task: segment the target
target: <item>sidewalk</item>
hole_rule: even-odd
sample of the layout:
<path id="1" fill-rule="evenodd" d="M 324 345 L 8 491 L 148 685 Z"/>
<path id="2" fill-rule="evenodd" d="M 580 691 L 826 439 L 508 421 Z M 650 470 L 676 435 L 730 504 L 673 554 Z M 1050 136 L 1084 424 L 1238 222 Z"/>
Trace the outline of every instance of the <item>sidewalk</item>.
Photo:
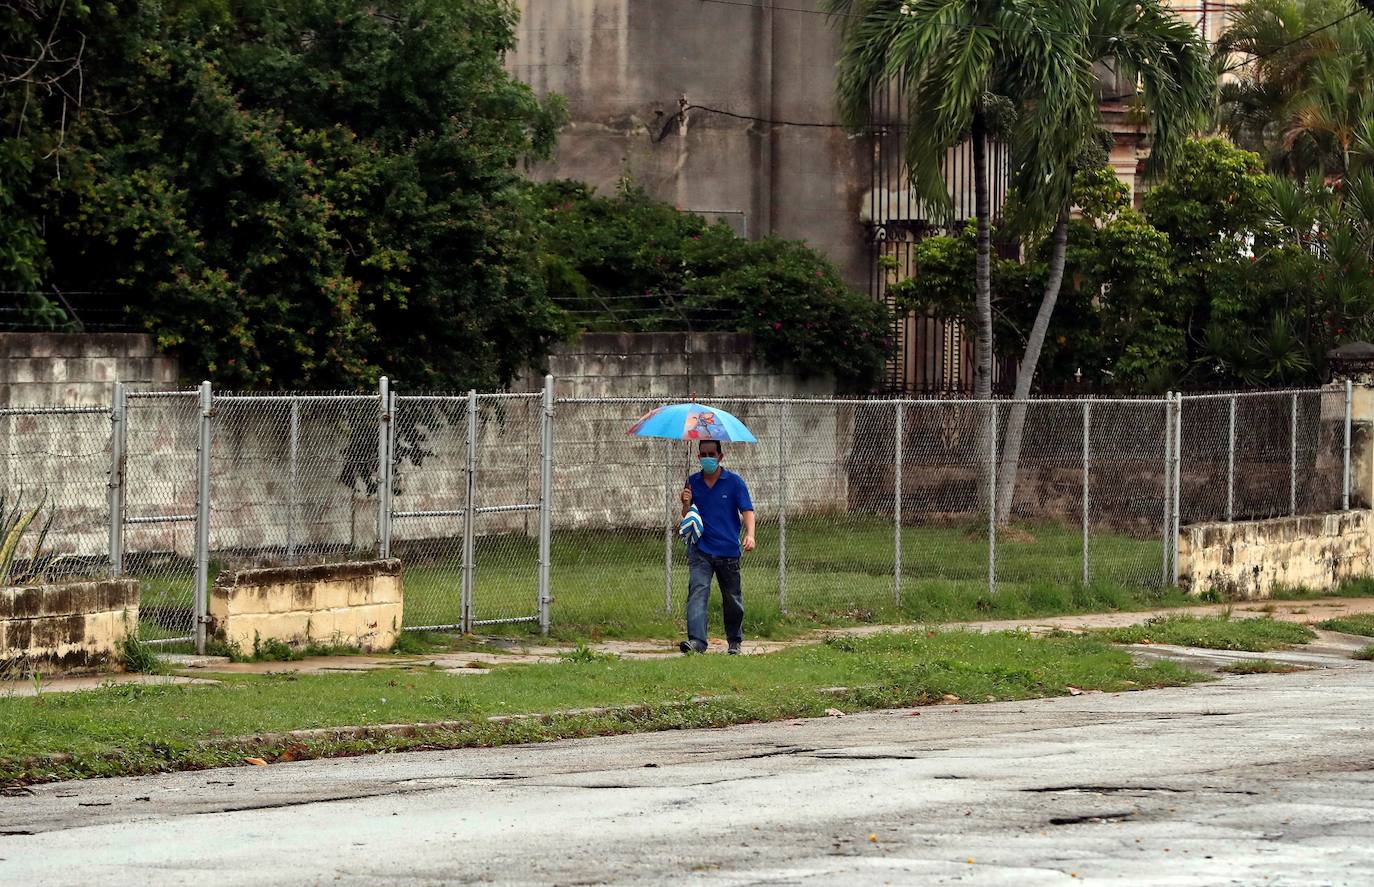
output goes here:
<path id="1" fill-rule="evenodd" d="M 757 655 L 817 642 L 829 636 L 860 636 L 925 627 L 986 632 L 1024 630 L 1037 634 L 1057 630 L 1120 627 L 1171 614 L 1218 615 L 1230 610 L 1237 618 L 1269 617 L 1285 621 L 1313 624 L 1339 616 L 1374 613 L 1374 598 L 1332 598 L 1297 601 L 1264 601 L 1139 611 L 955 623 L 926 626 L 915 624 L 881 624 L 821 629 L 790 640 L 745 640 L 742 651 L 747 655 Z M 291 671 L 310 673 L 430 664 L 456 674 L 480 674 L 496 664 L 531 664 L 561 661 L 560 656 L 577 648 L 569 644 L 522 643 L 499 637 L 499 645 L 489 654 L 483 651 L 440 652 L 418 656 L 363 657 L 323 657 L 298 661 L 206 665 L 205 670 L 235 673 L 257 673 Z M 588 649 L 629 659 L 654 659 L 680 656 L 676 640 L 608 640 L 585 643 Z M 707 654 L 724 654 L 727 647 L 723 638 L 713 638 Z"/>
<path id="2" fill-rule="evenodd" d="M 166 656 L 178 675 L 158 676 L 131 674 L 42 678 L 40 691 L 45 694 L 89 689 L 106 684 L 213 683 L 215 674 L 260 674 L 289 672 L 312 674 L 432 667 L 460 677 L 486 674 L 494 665 L 553 663 L 577 647 L 567 644 L 523 643 L 516 638 L 487 638 L 491 649 L 411 655 L 384 655 L 315 657 L 294 661 L 235 663 L 221 657 Z M 879 624 L 817 630 L 790 640 L 746 640 L 742 651 L 747 655 L 758 655 L 816 642 L 830 636 L 860 636 L 925 627 L 986 632 L 1024 630 L 1037 634 L 1053 631 L 1127 626 L 1170 614 L 1216 615 L 1229 611 L 1238 618 L 1266 617 L 1311 625 L 1334 617 L 1374 613 L 1374 598 L 1329 598 L 1297 601 L 1262 601 L 1153 610 L 939 624 L 933 627 L 914 624 Z M 680 656 L 675 640 L 608 640 L 584 644 L 591 650 L 628 659 L 656 659 Z M 0 682 L 0 695 L 34 695 L 40 690 L 31 680 Z M 713 638 L 708 654 L 724 654 L 726 646 L 723 638 Z"/>

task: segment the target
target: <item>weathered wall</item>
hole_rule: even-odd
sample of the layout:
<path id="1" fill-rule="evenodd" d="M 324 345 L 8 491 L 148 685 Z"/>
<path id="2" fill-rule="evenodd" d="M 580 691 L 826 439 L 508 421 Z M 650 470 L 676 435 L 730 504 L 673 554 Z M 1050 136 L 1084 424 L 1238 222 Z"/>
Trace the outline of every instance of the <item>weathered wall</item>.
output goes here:
<path id="1" fill-rule="evenodd" d="M 549 370 L 555 379 L 557 397 L 636 397 L 666 399 L 696 397 L 822 397 L 835 395 L 834 379 L 825 375 L 801 376 L 789 369 L 779 370 L 766 363 L 755 348 L 752 335 L 744 333 L 583 333 L 576 342 L 558 346 L 549 358 Z M 541 390 L 542 378 L 530 378 L 515 387 L 530 391 Z"/>
<path id="2" fill-rule="evenodd" d="M 142 334 L 96 334 L 0 333 L 0 405 L 105 406 L 110 404 L 114 381 L 122 381 L 134 387 L 170 388 L 180 376 L 176 359 L 155 353 L 152 336 Z"/>
<path id="3" fill-rule="evenodd" d="M 1226 523 L 1198 524 L 1182 528 L 1179 543 L 1180 582 L 1189 593 L 1198 594 L 1214 589 L 1240 599 L 1268 598 L 1275 587 L 1303 587 L 1322 590 L 1335 588 L 1344 579 L 1369 575 L 1374 511 L 1359 510 L 1318 515 Z"/>
<path id="4" fill-rule="evenodd" d="M 835 122 L 834 71 L 839 36 L 822 15 L 770 11 L 771 0 L 733 5 L 657 0 L 520 0 L 519 48 L 508 57 L 508 68 L 542 95 L 552 92 L 566 96 L 572 120 L 560 136 L 556 158 L 532 170 L 535 178 L 577 178 L 610 193 L 625 176 L 677 207 L 720 219 L 751 237 L 771 234 L 809 242 L 837 262 L 855 287 L 868 285 L 868 254 L 859 217 L 870 182 L 871 148 L 837 128 L 776 125 L 694 109 L 677 122 L 681 101 L 770 121 Z M 790 5 L 818 9 L 818 0 L 795 0 Z"/>
<path id="5" fill-rule="evenodd" d="M 132 579 L 86 582 L 0 588 L 0 672 L 65 672 L 104 669 L 117 663 L 119 644 L 139 621 L 139 584 Z"/>
<path id="6" fill-rule="evenodd" d="M 390 649 L 402 624 L 403 587 L 400 560 L 246 570 L 221 574 L 211 592 L 209 609 L 213 636 L 251 652 L 255 639 L 282 641 L 296 646 L 314 641 L 375 651 Z"/>

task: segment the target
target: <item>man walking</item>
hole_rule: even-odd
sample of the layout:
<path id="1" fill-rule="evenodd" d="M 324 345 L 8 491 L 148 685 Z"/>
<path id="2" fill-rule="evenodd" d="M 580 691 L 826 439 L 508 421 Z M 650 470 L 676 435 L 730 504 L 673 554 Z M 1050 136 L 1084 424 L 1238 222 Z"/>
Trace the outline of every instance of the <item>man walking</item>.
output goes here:
<path id="1" fill-rule="evenodd" d="M 723 448 L 718 440 L 700 440 L 699 445 L 700 471 L 691 475 L 681 495 L 683 517 L 695 505 L 703 523 L 700 539 L 688 544 L 689 588 L 686 608 L 688 639 L 678 645 L 683 653 L 699 653 L 707 650 L 707 612 L 713 575 L 720 585 L 729 655 L 738 655 L 741 650 L 744 611 L 740 575 L 740 554 L 755 549 L 755 512 L 747 486 L 740 476 L 721 467 Z M 740 537 L 742 527 L 744 532 L 743 544 Z"/>

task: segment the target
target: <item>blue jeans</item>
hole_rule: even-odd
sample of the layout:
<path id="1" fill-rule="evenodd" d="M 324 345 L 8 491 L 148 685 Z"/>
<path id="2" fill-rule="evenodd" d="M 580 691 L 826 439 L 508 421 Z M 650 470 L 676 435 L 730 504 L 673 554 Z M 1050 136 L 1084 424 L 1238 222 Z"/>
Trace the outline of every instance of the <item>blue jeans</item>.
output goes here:
<path id="1" fill-rule="evenodd" d="M 695 543 L 688 549 L 689 584 L 686 611 L 689 642 L 701 649 L 705 649 L 707 642 L 707 613 L 713 575 L 718 580 L 721 590 L 725 632 L 729 643 L 736 644 L 742 642 L 742 626 L 744 615 L 739 558 L 719 557 L 699 551 Z"/>

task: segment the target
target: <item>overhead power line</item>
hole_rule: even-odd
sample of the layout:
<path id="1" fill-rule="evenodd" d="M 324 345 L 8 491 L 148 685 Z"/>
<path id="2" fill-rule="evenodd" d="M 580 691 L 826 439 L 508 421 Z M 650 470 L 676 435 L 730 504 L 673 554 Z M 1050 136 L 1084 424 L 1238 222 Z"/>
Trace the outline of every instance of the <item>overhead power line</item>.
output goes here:
<path id="1" fill-rule="evenodd" d="M 1241 61 L 1232 64 L 1222 69 L 1220 73 L 1224 74 L 1276 54 L 1315 35 L 1338 25 L 1374 7 L 1374 0 L 1358 0 L 1360 7 L 1337 19 L 1303 33 L 1265 52 L 1252 55 Z"/>

